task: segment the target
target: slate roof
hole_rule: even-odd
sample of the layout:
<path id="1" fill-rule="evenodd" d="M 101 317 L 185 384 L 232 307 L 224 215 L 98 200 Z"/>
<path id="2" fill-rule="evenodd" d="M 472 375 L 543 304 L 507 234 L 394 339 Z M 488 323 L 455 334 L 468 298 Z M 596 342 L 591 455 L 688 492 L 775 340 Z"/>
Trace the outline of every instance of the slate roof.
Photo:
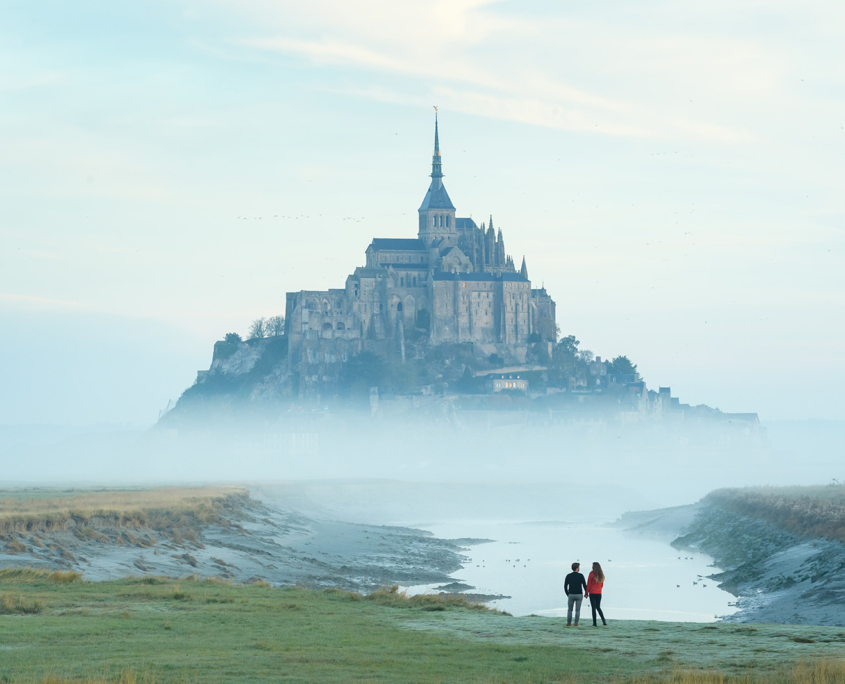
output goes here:
<path id="1" fill-rule="evenodd" d="M 472 273 L 453 273 L 437 272 L 433 274 L 434 281 L 478 281 L 495 282 L 499 281 L 514 282 L 524 282 L 528 284 L 529 280 L 518 273 L 503 273 L 500 275 L 476 272 Z"/>
<path id="2" fill-rule="evenodd" d="M 478 227 L 474 220 L 470 218 L 455 218 L 455 224 L 457 231 L 466 231 L 472 228 L 476 228 Z"/>
<path id="3" fill-rule="evenodd" d="M 455 209 L 442 182 L 439 178 L 433 178 L 430 186 L 419 209 L 421 211 L 432 209 L 444 209 L 455 210 Z"/>
<path id="4" fill-rule="evenodd" d="M 428 251 L 425 245 L 420 239 L 390 238 L 374 238 L 367 250 L 371 248 L 375 251 Z"/>

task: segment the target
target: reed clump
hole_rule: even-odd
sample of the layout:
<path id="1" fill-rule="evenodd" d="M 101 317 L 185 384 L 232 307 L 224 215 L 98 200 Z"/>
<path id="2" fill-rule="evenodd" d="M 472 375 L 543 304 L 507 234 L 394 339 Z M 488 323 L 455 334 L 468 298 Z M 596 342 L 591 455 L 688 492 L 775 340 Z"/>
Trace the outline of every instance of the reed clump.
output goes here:
<path id="1" fill-rule="evenodd" d="M 17 614 L 22 615 L 37 614 L 42 612 L 44 608 L 44 602 L 38 599 L 30 599 L 20 595 L 11 595 L 7 594 L 0 597 L 0 614 L 7 615 L 12 615 Z"/>
<path id="2" fill-rule="evenodd" d="M 50 582 L 56 584 L 67 584 L 82 580 L 81 573 L 69 571 L 52 571 L 41 569 L 36 569 L 28 568 L 8 568 L 0 569 L 0 584 L 21 584 L 41 582 Z"/>
<path id="3" fill-rule="evenodd" d="M 17 539 L 12 539 L 6 543 L 6 550 L 13 553 L 23 553 L 27 551 L 27 547 Z"/>

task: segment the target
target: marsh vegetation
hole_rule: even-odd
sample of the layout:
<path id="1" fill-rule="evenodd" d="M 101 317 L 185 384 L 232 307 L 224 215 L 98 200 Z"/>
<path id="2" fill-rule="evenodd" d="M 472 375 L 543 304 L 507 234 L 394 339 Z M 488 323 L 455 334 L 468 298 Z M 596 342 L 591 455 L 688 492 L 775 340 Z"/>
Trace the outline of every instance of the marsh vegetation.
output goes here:
<path id="1" fill-rule="evenodd" d="M 0 597 L 39 606 L 40 610 L 0 616 L 0 681 L 42 684 L 299 681 L 344 682 L 575 682 L 584 681 L 694 684 L 780 682 L 798 684 L 832 684 L 845 681 L 845 628 L 767 625 L 708 625 L 635 621 L 614 623 L 608 628 L 565 629 L 563 620 L 531 616 L 518 619 L 450 596 L 407 597 L 392 587 L 366 595 L 338 590 L 280 589 L 261 583 L 240 586 L 220 579 L 144 577 L 104 582 L 87 582 L 53 573 L 19 570 L 0 573 Z"/>

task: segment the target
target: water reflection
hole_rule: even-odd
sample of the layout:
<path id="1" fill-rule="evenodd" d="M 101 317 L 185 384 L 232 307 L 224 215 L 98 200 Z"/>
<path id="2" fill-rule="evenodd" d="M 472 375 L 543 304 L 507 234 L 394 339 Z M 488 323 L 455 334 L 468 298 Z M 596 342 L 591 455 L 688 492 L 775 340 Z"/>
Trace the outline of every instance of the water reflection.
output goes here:
<path id="1" fill-rule="evenodd" d="M 420 526 L 443 538 L 489 538 L 497 541 L 470 547 L 464 569 L 454 574 L 455 580 L 474 586 L 477 593 L 510 595 L 488 604 L 516 615 L 566 616 L 566 602 L 562 585 L 572 561 L 580 561 L 585 577 L 593 560 L 601 563 L 607 577 L 603 592 L 602 607 L 608 620 L 623 619 L 706 622 L 735 612 L 732 595 L 719 589 L 707 576 L 719 571 L 710 565 L 713 559 L 702 553 L 676 550 L 669 545 L 670 537 L 650 537 L 605 526 L 555 522 L 531 523 L 464 521 Z M 589 622 L 589 603 L 584 601 L 582 623 Z M 412 594 L 433 590 L 433 586 L 411 587 Z"/>

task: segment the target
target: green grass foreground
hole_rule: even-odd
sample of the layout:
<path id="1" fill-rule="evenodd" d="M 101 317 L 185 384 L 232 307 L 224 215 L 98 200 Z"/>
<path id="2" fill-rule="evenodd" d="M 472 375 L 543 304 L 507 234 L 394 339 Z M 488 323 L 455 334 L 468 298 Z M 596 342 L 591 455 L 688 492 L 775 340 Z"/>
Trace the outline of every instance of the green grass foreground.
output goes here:
<path id="1" fill-rule="evenodd" d="M 640 622 L 612 622 L 608 629 L 589 626 L 567 629 L 563 620 L 537 617 L 516 618 L 466 603 L 434 596 L 408 598 L 387 589 L 366 597 L 338 590 L 278 589 L 265 585 L 233 586 L 216 580 L 144 578 L 85 583 L 74 574 L 27 570 L 1 570 L 0 575 L 0 682 L 123 682 L 409 682 L 721 682 L 746 681 L 828 683 L 845 682 L 845 629 L 821 627 Z"/>

